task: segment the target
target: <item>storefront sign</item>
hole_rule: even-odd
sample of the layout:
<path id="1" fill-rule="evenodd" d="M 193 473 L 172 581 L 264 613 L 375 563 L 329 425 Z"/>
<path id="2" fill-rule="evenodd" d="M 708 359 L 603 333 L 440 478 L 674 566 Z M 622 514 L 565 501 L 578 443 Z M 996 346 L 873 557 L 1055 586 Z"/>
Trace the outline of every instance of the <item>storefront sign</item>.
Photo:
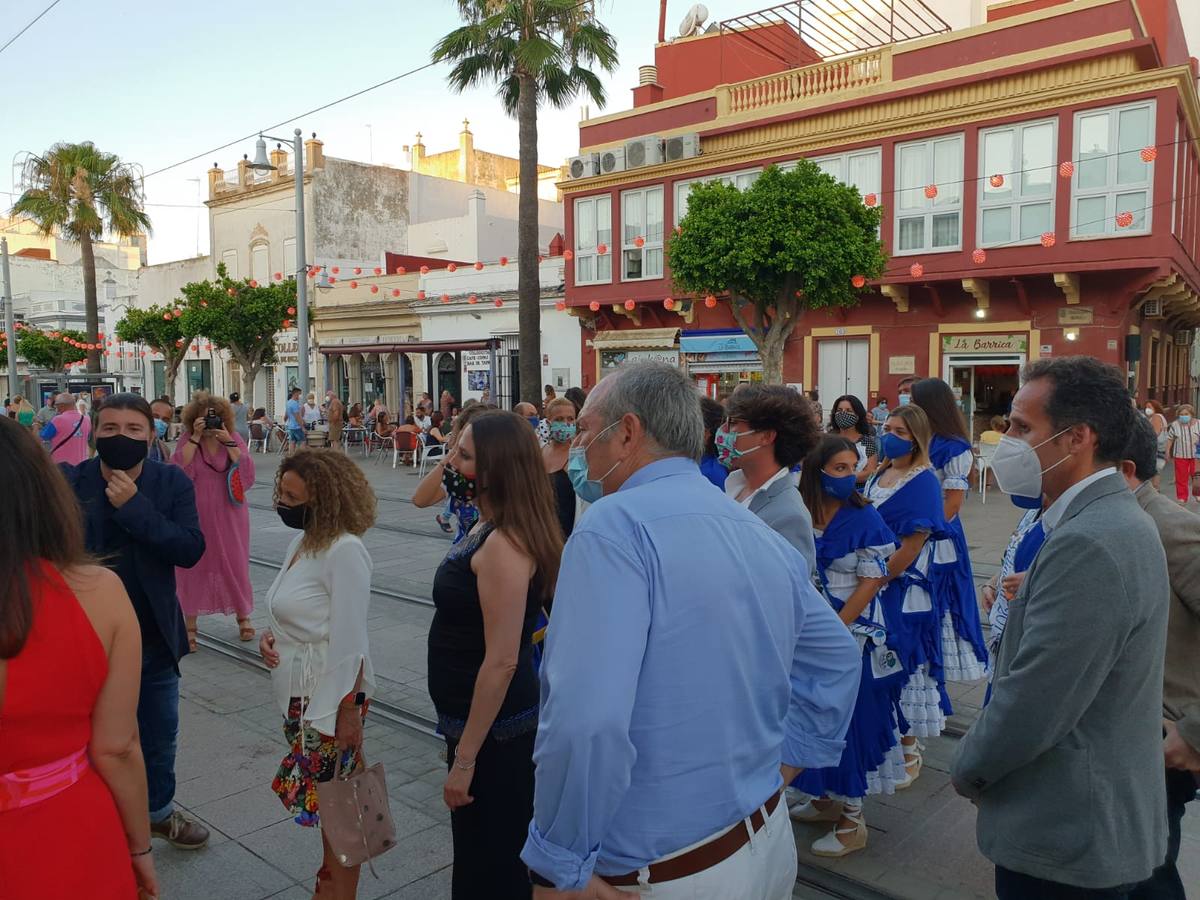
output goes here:
<path id="1" fill-rule="evenodd" d="M 1027 353 L 1028 343 L 1027 336 L 1023 334 L 995 335 L 943 335 L 942 347 L 943 353 Z"/>
<path id="2" fill-rule="evenodd" d="M 1062 307 L 1057 310 L 1057 319 L 1059 325 L 1093 325 L 1094 317 L 1093 307 L 1076 306 Z"/>
<path id="3" fill-rule="evenodd" d="M 889 359 L 889 375 L 908 375 L 915 374 L 915 356 L 891 356 Z"/>
<path id="4" fill-rule="evenodd" d="M 296 363 L 298 360 L 298 344 L 296 340 L 276 340 L 276 363 Z"/>
<path id="5" fill-rule="evenodd" d="M 470 350 L 463 353 L 462 357 L 464 369 L 468 371 L 479 370 L 489 370 L 491 365 L 491 359 L 489 351 L 485 350 Z"/>
<path id="6" fill-rule="evenodd" d="M 1047 356 L 1052 355 L 1053 348 L 1052 345 L 1044 344 L 1040 346 L 1040 354 L 1043 356 Z"/>
<path id="7" fill-rule="evenodd" d="M 1107 341 L 1107 350 L 1118 350 L 1118 341 L 1111 339 Z"/>
<path id="8" fill-rule="evenodd" d="M 603 350 L 600 354 L 600 362 L 602 371 L 612 371 L 627 363 L 634 362 L 662 362 L 674 366 L 679 365 L 679 351 L 673 348 L 672 349 L 628 350 Z"/>

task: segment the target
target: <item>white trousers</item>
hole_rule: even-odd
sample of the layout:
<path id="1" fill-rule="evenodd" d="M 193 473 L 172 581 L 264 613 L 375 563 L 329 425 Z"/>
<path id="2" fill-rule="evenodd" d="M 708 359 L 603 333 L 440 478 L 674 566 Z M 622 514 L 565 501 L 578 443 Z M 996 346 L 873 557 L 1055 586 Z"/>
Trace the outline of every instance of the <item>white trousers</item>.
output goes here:
<path id="1" fill-rule="evenodd" d="M 797 871 L 797 851 L 786 802 L 781 800 L 763 828 L 752 834 L 749 842 L 731 856 L 715 866 L 691 876 L 657 884 L 618 888 L 633 895 L 671 900 L 789 900 L 794 894 Z M 665 858 L 669 859 L 687 852 L 710 841 L 722 833 L 718 832 Z M 743 823 L 745 827 L 752 827 L 747 818 Z"/>

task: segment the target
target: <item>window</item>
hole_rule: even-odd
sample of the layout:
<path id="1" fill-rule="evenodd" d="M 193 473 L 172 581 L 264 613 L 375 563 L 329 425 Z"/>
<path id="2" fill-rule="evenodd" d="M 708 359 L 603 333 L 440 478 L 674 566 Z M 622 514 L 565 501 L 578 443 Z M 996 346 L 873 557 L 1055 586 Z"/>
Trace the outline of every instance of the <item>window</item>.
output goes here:
<path id="1" fill-rule="evenodd" d="M 222 251 L 221 262 L 225 264 L 227 276 L 231 279 L 236 279 L 239 277 L 238 266 L 238 251 L 234 249 Z"/>
<path id="2" fill-rule="evenodd" d="M 674 220 L 676 224 L 682 221 L 687 212 L 688 206 L 688 197 L 693 186 L 719 181 L 742 190 L 749 188 L 757 179 L 761 173 L 762 169 L 754 169 L 741 172 L 725 174 L 675 183 Z"/>
<path id="3" fill-rule="evenodd" d="M 1073 237 L 1097 237 L 1105 235 L 1148 232 L 1151 226 L 1150 213 L 1154 165 L 1141 160 L 1140 150 L 1154 143 L 1155 102 L 1077 113 L 1074 123 L 1074 153 L 1076 168 L 1073 180 L 1071 227 Z M 1134 219 L 1128 227 L 1120 228 L 1115 219 L 1122 212 L 1130 212 Z"/>
<path id="4" fill-rule="evenodd" d="M 1057 131 L 1054 119 L 1007 127 L 980 131 L 980 213 L 978 225 L 979 246 L 987 247 L 1002 244 L 1037 243 L 1042 234 L 1054 230 L 1054 186 L 1057 151 Z M 1003 183 L 997 188 L 989 180 L 995 175 L 1003 175 Z"/>
<path id="5" fill-rule="evenodd" d="M 165 362 L 161 360 L 156 360 L 151 362 L 153 389 L 153 397 L 158 398 L 166 395 L 165 366 Z"/>
<path id="6" fill-rule="evenodd" d="M 252 245 L 250 253 L 251 272 L 250 277 L 261 284 L 268 284 L 270 280 L 269 245 L 264 243 Z"/>
<path id="7" fill-rule="evenodd" d="M 856 188 L 862 196 L 873 192 L 877 197 L 881 192 L 881 151 L 878 147 L 871 149 L 815 158 L 811 160 L 823 171 L 844 184 Z"/>
<path id="8" fill-rule="evenodd" d="M 200 390 L 211 391 L 212 386 L 211 375 L 211 360 L 186 360 L 185 369 L 187 388 L 187 396 L 191 397 L 195 392 Z"/>
<path id="9" fill-rule="evenodd" d="M 963 162 L 963 136 L 959 134 L 925 141 L 900 144 L 896 146 L 896 178 L 895 255 L 907 255 L 923 251 L 948 251 L 961 249 L 961 225 Z M 925 191 L 931 184 L 938 189 L 934 198 L 927 198 Z"/>
<path id="10" fill-rule="evenodd" d="M 622 281 L 662 278 L 663 274 L 663 187 L 656 187 L 622 193 Z M 637 244 L 640 237 L 643 246 Z"/>
<path id="11" fill-rule="evenodd" d="M 612 257 L 611 196 L 606 194 L 597 197 L 575 200 L 575 284 L 609 283 L 612 279 Z M 599 254 L 597 249 L 600 244 L 608 245 L 605 255 Z"/>
<path id="12" fill-rule="evenodd" d="M 297 274 L 297 268 L 296 245 L 295 238 L 288 238 L 283 241 L 283 265 L 282 274 L 287 278 L 295 278 Z"/>

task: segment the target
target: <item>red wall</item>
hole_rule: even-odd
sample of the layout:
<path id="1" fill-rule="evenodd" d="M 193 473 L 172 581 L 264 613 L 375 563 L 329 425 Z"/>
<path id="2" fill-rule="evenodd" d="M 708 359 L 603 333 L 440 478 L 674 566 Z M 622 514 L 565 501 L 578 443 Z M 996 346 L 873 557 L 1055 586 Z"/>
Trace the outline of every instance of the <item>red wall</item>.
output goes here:
<path id="1" fill-rule="evenodd" d="M 719 84 L 753 79 L 820 61 L 820 57 L 802 41 L 791 27 L 781 23 L 775 23 L 745 31 L 719 31 L 704 37 L 658 44 L 655 49 L 655 62 L 658 69 L 658 83 L 663 87 L 665 99 L 671 99 L 702 91 L 710 90 Z"/>
<path id="2" fill-rule="evenodd" d="M 1175 0 L 1135 0 L 1149 35 L 1153 38 L 1162 65 L 1167 66 L 1183 65 L 1188 63 L 1190 56 L 1181 20 Z M 1183 0 L 1188 3 L 1195 3 L 1197 0 Z"/>

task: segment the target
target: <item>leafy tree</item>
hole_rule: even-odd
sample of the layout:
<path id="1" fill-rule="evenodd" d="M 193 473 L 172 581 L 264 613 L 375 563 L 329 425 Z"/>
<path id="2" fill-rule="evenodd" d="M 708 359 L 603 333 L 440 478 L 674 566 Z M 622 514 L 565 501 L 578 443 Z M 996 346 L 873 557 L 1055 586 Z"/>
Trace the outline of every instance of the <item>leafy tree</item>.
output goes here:
<path id="1" fill-rule="evenodd" d="M 17 342 L 17 350 L 18 356 L 25 359 L 30 366 L 58 372 L 64 370 L 67 366 L 80 360 L 85 352 L 74 346 L 70 342 L 84 343 L 85 337 L 83 332 L 76 330 L 65 330 L 51 334 L 32 328 L 23 328 L 18 331 Z M 6 336 L 4 341 L 0 342 L 0 367 L 8 367 L 7 350 L 8 340 Z"/>
<path id="2" fill-rule="evenodd" d="M 520 399 L 538 405 L 541 401 L 540 287 L 538 266 L 537 109 L 542 101 L 564 109 L 582 90 L 598 106 L 603 106 L 606 94 L 596 71 L 614 72 L 617 66 L 616 41 L 610 32 L 595 18 L 594 3 L 575 0 L 455 0 L 465 24 L 439 40 L 433 51 L 433 60 L 454 62 L 447 82 L 457 92 L 495 81 L 505 112 L 517 118 L 519 135 L 518 279 L 519 310 L 519 365 Z"/>
<path id="3" fill-rule="evenodd" d="M 191 343 L 198 335 L 193 318 L 184 314 L 182 305 L 155 305 L 145 308 L 128 308 L 125 316 L 117 325 L 115 330 L 118 337 L 125 342 L 142 343 L 163 356 L 165 391 L 172 404 L 175 402 L 174 393 L 176 377 Z"/>
<path id="4" fill-rule="evenodd" d="M 698 294 L 729 293 L 734 319 L 759 349 L 766 383 L 782 383 L 784 345 L 806 311 L 859 305 L 862 290 L 854 285 L 881 275 L 887 261 L 877 234 L 881 210 L 865 206 L 857 190 L 839 182 L 805 159 L 795 169 L 785 173 L 772 165 L 745 192 L 719 182 L 694 187 L 688 197 L 688 211 L 667 247 L 671 271 L 677 289 Z"/>
<path id="5" fill-rule="evenodd" d="M 126 237 L 150 231 L 150 221 L 143 208 L 144 198 L 141 179 L 130 165 L 124 163 L 115 155 L 100 151 L 90 142 L 77 143 L 57 143 L 43 156 L 31 155 L 24 166 L 23 192 L 12 208 L 12 216 L 27 216 L 45 235 L 56 234 L 79 244 L 84 282 L 86 322 L 86 342 L 99 344 L 99 318 L 93 241 L 99 239 L 105 232 Z M 87 352 L 87 372 L 100 373 L 100 349 Z"/>
<path id="6" fill-rule="evenodd" d="M 291 278 L 275 284 L 260 285 L 247 279 L 231 280 L 223 263 L 218 265 L 217 280 L 190 283 L 181 290 L 188 301 L 182 319 L 184 327 L 204 336 L 220 349 L 229 351 L 241 368 L 243 381 L 242 398 L 247 405 L 254 407 L 254 379 L 264 366 L 275 361 L 275 336 L 280 329 L 290 327 L 295 314 L 296 284 Z"/>

